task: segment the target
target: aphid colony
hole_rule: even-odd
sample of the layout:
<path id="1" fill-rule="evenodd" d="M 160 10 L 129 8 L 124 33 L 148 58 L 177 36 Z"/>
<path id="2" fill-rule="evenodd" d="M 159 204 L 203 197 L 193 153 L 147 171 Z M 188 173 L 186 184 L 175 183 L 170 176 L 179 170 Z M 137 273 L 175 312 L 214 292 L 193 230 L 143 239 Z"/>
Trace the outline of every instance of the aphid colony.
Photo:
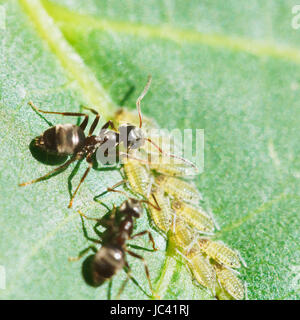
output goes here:
<path id="1" fill-rule="evenodd" d="M 102 245 L 93 258 L 92 269 L 94 285 L 98 285 L 110 278 L 125 266 L 127 273 L 127 278 L 120 290 L 119 296 L 130 276 L 130 267 L 127 262 L 126 253 L 143 261 L 150 288 L 153 294 L 148 268 L 143 257 L 127 249 L 126 242 L 131 239 L 147 234 L 155 250 L 153 237 L 149 231 L 144 231 L 132 236 L 135 219 L 140 217 L 143 210 L 142 203 L 146 205 L 151 218 L 158 229 L 168 236 L 169 242 L 173 247 L 174 255 L 183 257 L 198 283 L 209 290 L 215 296 L 220 299 L 244 299 L 246 294 L 243 283 L 237 276 L 234 270 L 241 267 L 239 254 L 221 242 L 212 240 L 215 228 L 214 217 L 199 206 L 202 196 L 192 182 L 187 180 L 191 172 L 197 173 L 197 168 L 189 161 L 174 154 L 165 152 L 164 148 L 159 145 L 164 137 L 150 136 L 149 131 L 155 124 L 150 120 L 142 118 L 140 106 L 141 101 L 149 89 L 151 79 L 150 77 L 145 88 L 137 100 L 137 115 L 124 109 L 117 111 L 114 121 L 108 121 L 101 129 L 98 135 L 92 135 L 99 121 L 100 116 L 95 110 L 88 108 L 96 116 L 86 137 L 84 131 L 88 123 L 88 115 L 83 113 L 57 112 L 50 112 L 41 110 L 29 103 L 36 111 L 51 114 L 59 114 L 65 116 L 84 116 L 82 123 L 78 126 L 70 124 L 57 125 L 46 130 L 41 136 L 36 139 L 36 146 L 54 154 L 72 156 L 65 163 L 42 177 L 19 185 L 24 186 L 46 179 L 55 173 L 66 168 L 73 162 L 85 158 L 88 164 L 87 168 L 72 196 L 69 204 L 71 208 L 76 193 L 92 167 L 92 157 L 98 149 L 104 146 L 110 150 L 115 150 L 118 154 L 116 161 L 121 163 L 122 167 L 123 180 L 111 187 L 107 191 L 122 192 L 115 189 L 124 183 L 132 193 L 136 195 L 137 199 L 130 197 L 118 208 L 114 207 L 108 219 L 95 219 L 107 229 L 100 240 L 95 241 Z M 142 128 L 143 120 L 146 125 Z"/>

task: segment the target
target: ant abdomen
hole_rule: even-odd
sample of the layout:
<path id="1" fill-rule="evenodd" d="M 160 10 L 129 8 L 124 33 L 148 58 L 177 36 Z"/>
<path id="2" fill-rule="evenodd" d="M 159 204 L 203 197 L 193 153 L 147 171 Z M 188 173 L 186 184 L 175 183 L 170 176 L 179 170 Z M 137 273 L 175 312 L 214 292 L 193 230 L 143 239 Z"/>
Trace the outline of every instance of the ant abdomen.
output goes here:
<path id="1" fill-rule="evenodd" d="M 85 135 L 82 129 L 78 126 L 71 124 L 60 124 L 46 130 L 37 140 L 36 145 L 45 149 L 49 152 L 58 154 L 59 155 L 70 155 L 75 153 L 83 147 L 85 139 Z"/>
<path id="2" fill-rule="evenodd" d="M 113 246 L 103 246 L 95 255 L 92 263 L 92 267 L 93 285 L 101 285 L 105 281 L 111 278 L 120 270 L 124 267 L 125 263 L 125 255 L 124 251 L 120 248 Z"/>

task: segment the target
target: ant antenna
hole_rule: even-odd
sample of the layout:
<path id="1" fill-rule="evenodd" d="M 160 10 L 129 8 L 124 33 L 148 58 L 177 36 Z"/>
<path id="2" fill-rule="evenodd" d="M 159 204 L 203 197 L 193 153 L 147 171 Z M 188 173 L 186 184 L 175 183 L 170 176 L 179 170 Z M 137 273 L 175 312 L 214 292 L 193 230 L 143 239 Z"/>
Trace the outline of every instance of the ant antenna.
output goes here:
<path id="1" fill-rule="evenodd" d="M 113 192 L 120 193 L 124 195 L 128 198 L 133 198 L 131 197 L 125 192 L 121 190 L 116 190 L 111 188 L 107 188 L 107 192 Z M 139 201 L 147 204 L 160 211 L 161 209 L 158 204 L 158 206 L 157 206 L 153 204 L 150 201 L 142 199 L 141 200 L 137 200 Z M 155 201 L 157 204 L 156 198 Z"/>
<path id="2" fill-rule="evenodd" d="M 163 154 L 172 158 L 174 158 L 182 160 L 182 161 L 187 163 L 198 170 L 197 166 L 195 164 L 188 160 L 184 158 L 173 154 L 168 154 L 170 153 L 165 152 L 155 143 L 149 138 L 144 139 L 153 145 L 153 146 L 159 150 L 159 152 Z"/>
<path id="3" fill-rule="evenodd" d="M 146 86 L 145 86 L 143 91 L 139 97 L 138 98 L 136 102 L 136 106 L 138 111 L 140 124 L 139 123 L 139 128 L 143 127 L 142 126 L 142 119 L 141 106 L 140 108 L 141 101 L 144 97 L 149 89 L 152 80 L 152 76 L 150 75 L 149 74 L 148 79 Z"/>

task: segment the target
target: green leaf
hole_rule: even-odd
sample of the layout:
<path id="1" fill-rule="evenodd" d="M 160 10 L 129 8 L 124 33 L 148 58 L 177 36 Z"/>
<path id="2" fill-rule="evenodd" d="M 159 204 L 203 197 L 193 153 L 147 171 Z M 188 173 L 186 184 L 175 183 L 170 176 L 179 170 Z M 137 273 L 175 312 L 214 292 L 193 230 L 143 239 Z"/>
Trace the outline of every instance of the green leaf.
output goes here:
<path id="1" fill-rule="evenodd" d="M 291 11 L 294 1 L 242 2 L 235 0 L 227 1 L 225 6 L 218 1 L 126 1 L 66 0 L 60 1 L 15 0 L 0 2 L 6 12 L 6 29 L 0 29 L 1 52 L 0 69 L 1 138 L 0 175 L 0 224 L 2 228 L 0 247 L 0 264 L 6 268 L 7 288 L 0 292 L 2 298 L 105 299 L 115 297 L 126 276 L 122 271 L 109 283 L 95 289 L 86 284 L 81 274 L 82 261 L 68 262 L 68 256 L 76 256 L 92 243 L 84 237 L 82 223 L 76 208 L 91 216 L 102 216 L 107 210 L 92 198 L 121 179 L 118 171 L 102 171 L 92 170 L 75 200 L 74 209 L 66 209 L 69 199 L 68 180 L 74 166 L 50 179 L 25 188 L 19 188 L 18 183 L 40 176 L 53 168 L 35 160 L 29 150 L 30 141 L 49 126 L 26 104 L 30 99 L 45 110 L 78 111 L 80 104 L 96 105 L 103 118 L 109 118 L 130 90 L 135 89 L 125 102 L 131 108 L 135 108 L 135 100 L 145 83 L 148 73 L 153 75 L 152 86 L 143 103 L 143 113 L 156 119 L 160 126 L 170 129 L 201 128 L 205 129 L 205 170 L 197 179 L 197 184 L 204 196 L 207 206 L 211 207 L 221 228 L 216 237 L 241 252 L 248 265 L 241 270 L 241 277 L 248 285 L 249 299 L 299 299 L 299 285 L 297 281 L 300 265 L 299 234 L 299 183 L 300 171 L 299 120 L 300 66 L 299 31 L 291 29 Z M 137 250 L 146 258 L 157 295 L 170 299 L 209 299 L 210 295 L 195 284 L 183 260 L 168 256 L 165 238 L 153 229 L 153 233 L 160 250 L 156 252 Z M 121 297 L 129 299 L 148 299 L 149 290 L 142 263 L 129 258 L 137 284 L 130 280 Z M 137 224 L 137 231 L 152 228 L 146 213 Z M 125 199 L 110 195 L 100 199 L 110 207 Z M 86 167 L 84 160 L 71 181 L 74 189 Z M 135 240 L 133 244 L 150 249 L 147 237 Z M 71 122 L 58 116 L 46 116 L 53 123 Z M 86 222 L 87 233 L 94 238 L 92 223 Z"/>

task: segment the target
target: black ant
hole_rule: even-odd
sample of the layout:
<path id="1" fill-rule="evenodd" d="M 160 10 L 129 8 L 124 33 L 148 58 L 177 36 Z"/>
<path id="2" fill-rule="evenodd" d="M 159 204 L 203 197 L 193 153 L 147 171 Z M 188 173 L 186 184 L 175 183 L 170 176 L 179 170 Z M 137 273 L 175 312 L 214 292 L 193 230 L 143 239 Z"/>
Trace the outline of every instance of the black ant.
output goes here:
<path id="1" fill-rule="evenodd" d="M 39 109 L 30 101 L 28 104 L 38 112 L 49 114 L 57 114 L 65 116 L 84 116 L 84 119 L 79 126 L 71 124 L 59 124 L 48 129 L 40 136 L 35 141 L 36 146 L 50 153 L 58 155 L 71 155 L 72 157 L 62 165 L 49 172 L 43 176 L 28 182 L 19 184 L 19 186 L 26 186 L 40 181 L 45 179 L 54 173 L 68 167 L 72 162 L 86 158 L 88 166 L 72 196 L 68 208 L 72 207 L 73 200 L 80 186 L 86 177 L 90 170 L 93 162 L 92 157 L 99 147 L 105 142 L 109 141 L 111 147 L 116 147 L 119 140 L 119 133 L 108 129 L 110 125 L 112 129 L 115 129 L 111 120 L 102 126 L 99 135 L 92 135 L 99 122 L 100 116 L 96 110 L 85 107 L 84 108 L 89 110 L 96 115 L 96 116 L 91 126 L 87 138 L 84 132 L 88 123 L 89 116 L 84 113 L 62 112 L 58 112 L 44 111 Z"/>
<path id="2" fill-rule="evenodd" d="M 126 245 L 127 241 L 143 235 L 148 234 L 149 240 L 152 244 L 153 250 L 157 250 L 151 231 L 145 230 L 132 236 L 135 220 L 143 214 L 143 208 L 142 203 L 146 203 L 160 210 L 160 208 L 146 200 L 140 200 L 129 197 L 117 208 L 115 205 L 108 218 L 106 217 L 99 219 L 88 217 L 79 211 L 79 212 L 84 218 L 97 221 L 99 225 L 105 226 L 106 230 L 101 236 L 101 240 L 91 239 L 94 242 L 102 245 L 93 257 L 91 264 L 91 273 L 93 286 L 98 286 L 107 280 L 111 279 L 115 275 L 122 269 L 126 267 L 127 277 L 120 289 L 118 295 L 119 297 L 130 277 L 131 279 L 131 270 L 126 258 L 126 253 L 143 261 L 146 275 L 152 293 L 153 295 L 153 291 L 148 267 L 146 262 L 142 256 L 129 250 Z M 84 253 L 75 258 L 69 258 L 69 260 L 74 261 L 78 260 L 91 249 L 97 250 L 90 246 Z M 118 192 L 128 195 L 123 192 L 108 188 L 108 192 Z"/>
<path id="3" fill-rule="evenodd" d="M 49 114 L 56 114 L 66 116 L 84 116 L 84 119 L 79 126 L 71 124 L 59 124 L 48 129 L 39 137 L 35 141 L 36 146 L 50 153 L 61 155 L 71 155 L 71 158 L 62 165 L 49 172 L 43 176 L 28 182 L 19 184 L 19 186 L 26 186 L 38 182 L 47 178 L 54 173 L 66 168 L 75 161 L 86 158 L 88 166 L 82 177 L 71 198 L 68 207 L 72 207 L 73 200 L 80 186 L 83 182 L 88 174 L 93 164 L 93 156 L 105 143 L 104 155 L 112 151 L 116 154 L 117 148 L 122 142 L 128 153 L 120 152 L 117 156 L 125 156 L 144 162 L 143 160 L 134 158 L 128 154 L 130 149 L 138 149 L 147 141 L 154 145 L 161 153 L 164 153 L 161 148 L 154 143 L 150 138 L 145 138 L 142 128 L 142 117 L 140 105 L 143 98 L 149 89 L 152 77 L 148 76 L 148 81 L 143 91 L 136 102 L 140 122 L 139 127 L 129 124 L 123 124 L 119 126 L 117 131 L 110 119 L 101 129 L 98 135 L 92 135 L 99 122 L 100 116 L 94 109 L 83 107 L 88 110 L 96 115 L 96 116 L 91 126 L 87 138 L 84 132 L 88 123 L 89 116 L 85 113 L 59 112 L 44 111 L 39 109 L 30 101 L 29 105 L 38 112 Z M 171 157 L 182 158 L 168 154 Z M 110 126 L 112 130 L 107 130 Z"/>

